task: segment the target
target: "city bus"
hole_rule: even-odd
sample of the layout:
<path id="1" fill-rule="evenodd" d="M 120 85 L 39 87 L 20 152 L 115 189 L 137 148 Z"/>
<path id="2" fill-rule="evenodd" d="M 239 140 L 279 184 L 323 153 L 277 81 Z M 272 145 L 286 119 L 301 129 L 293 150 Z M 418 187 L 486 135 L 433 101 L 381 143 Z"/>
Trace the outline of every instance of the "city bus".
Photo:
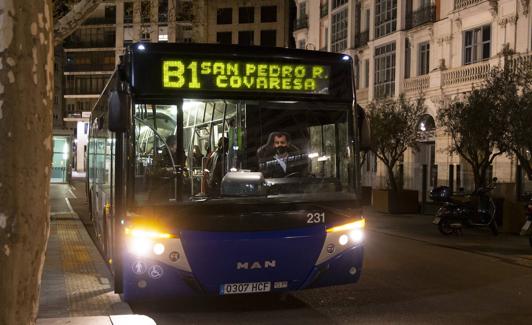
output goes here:
<path id="1" fill-rule="evenodd" d="M 359 147 L 363 116 L 356 108 L 351 57 L 343 54 L 280 48 L 247 47 L 213 44 L 136 43 L 129 46 L 91 113 L 87 161 L 87 195 L 98 246 L 113 272 L 115 291 L 123 294 L 126 301 L 160 299 L 197 295 L 218 295 L 276 293 L 357 282 L 362 272 L 365 220 L 361 212 L 359 192 Z"/>

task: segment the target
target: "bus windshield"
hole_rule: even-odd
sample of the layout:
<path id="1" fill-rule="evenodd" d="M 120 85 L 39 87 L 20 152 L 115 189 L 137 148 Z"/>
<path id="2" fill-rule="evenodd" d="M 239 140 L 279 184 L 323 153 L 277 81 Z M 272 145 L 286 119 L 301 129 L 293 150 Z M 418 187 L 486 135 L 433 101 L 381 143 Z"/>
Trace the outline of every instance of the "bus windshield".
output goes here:
<path id="1" fill-rule="evenodd" d="M 212 200 L 251 199 L 267 200 L 282 197 L 339 197 L 338 192 L 349 193 L 354 192 L 352 140 L 348 125 L 352 124 L 351 105 L 346 103 L 286 102 L 274 101 L 184 99 L 175 105 L 134 104 L 135 198 L 137 205 L 159 204 L 177 202 L 204 202 Z"/>

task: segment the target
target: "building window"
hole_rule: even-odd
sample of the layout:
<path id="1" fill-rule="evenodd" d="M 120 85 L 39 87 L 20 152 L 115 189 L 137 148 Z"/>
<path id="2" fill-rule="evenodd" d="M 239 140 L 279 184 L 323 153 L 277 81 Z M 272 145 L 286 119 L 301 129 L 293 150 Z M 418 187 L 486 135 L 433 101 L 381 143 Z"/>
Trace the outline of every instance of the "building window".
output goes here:
<path id="1" fill-rule="evenodd" d="M 142 23 L 149 23 L 150 21 L 151 11 L 150 13 L 151 9 L 150 1 L 142 1 L 141 4 L 141 19 Z"/>
<path id="2" fill-rule="evenodd" d="M 356 57 L 355 59 L 354 66 L 355 88 L 357 91 L 360 87 L 359 88 L 360 78 L 360 66 L 359 61 Z"/>
<path id="3" fill-rule="evenodd" d="M 369 59 L 366 59 L 365 62 L 365 81 L 364 88 L 368 88 L 369 87 L 370 65 Z"/>
<path id="4" fill-rule="evenodd" d="M 247 45 L 245 46 L 253 45 L 254 43 L 254 31 L 239 31 L 238 34 L 238 44 L 241 45 Z"/>
<path id="5" fill-rule="evenodd" d="M 406 79 L 410 78 L 411 62 L 411 47 L 410 42 L 408 38 L 406 38 L 405 41 L 405 67 L 404 78 Z"/>
<path id="6" fill-rule="evenodd" d="M 418 71 L 418 75 L 424 75 L 429 73 L 429 66 L 430 50 L 430 46 L 429 42 L 425 42 L 420 44 L 419 45 L 419 58 L 418 60 L 419 64 Z"/>
<path id="7" fill-rule="evenodd" d="M 396 30 L 397 16 L 397 0 L 377 0 L 375 3 L 375 37 L 378 38 L 390 34 Z"/>
<path id="8" fill-rule="evenodd" d="M 262 6 L 261 9 L 261 22 L 263 23 L 272 22 L 276 22 L 277 20 L 277 6 Z"/>
<path id="9" fill-rule="evenodd" d="M 124 23 L 127 24 L 131 24 L 133 21 L 133 3 L 131 2 L 125 2 L 124 5 Z"/>
<path id="10" fill-rule="evenodd" d="M 261 32 L 261 36 L 260 45 L 262 46 L 275 47 L 276 45 L 276 30 L 262 30 Z"/>
<path id="11" fill-rule="evenodd" d="M 254 7 L 240 7 L 239 10 L 239 22 L 240 24 L 249 23 L 253 23 L 254 21 Z"/>
<path id="12" fill-rule="evenodd" d="M 347 8 L 339 11 L 332 15 L 332 37 L 331 52 L 339 52 L 347 48 Z"/>
<path id="13" fill-rule="evenodd" d="M 396 47 L 395 42 L 376 48 L 375 51 L 375 80 L 374 82 L 375 98 L 380 98 L 394 96 L 395 92 L 395 65 L 396 57 L 395 53 Z"/>
<path id="14" fill-rule="evenodd" d="M 306 1 L 304 1 L 299 3 L 298 17 L 301 18 L 302 18 L 307 16 L 306 11 Z"/>
<path id="15" fill-rule="evenodd" d="M 334 11 L 334 9 L 347 3 L 349 1 L 347 0 L 333 0 L 332 4 L 332 8 Z"/>
<path id="16" fill-rule="evenodd" d="M 217 32 L 217 37 L 216 39 L 218 44 L 232 44 L 232 32 Z"/>
<path id="17" fill-rule="evenodd" d="M 297 48 L 300 49 L 305 49 L 306 45 L 306 40 L 304 39 L 302 39 L 298 41 Z"/>
<path id="18" fill-rule="evenodd" d="M 365 26 L 365 30 L 363 31 L 369 31 L 370 27 L 370 9 L 366 9 L 365 24 L 366 22 Z"/>
<path id="19" fill-rule="evenodd" d="M 217 24 L 232 24 L 232 8 L 219 8 L 217 11 Z"/>
<path id="20" fill-rule="evenodd" d="M 464 32 L 464 65 L 473 63 L 490 58 L 491 32 L 491 25 L 486 25 L 481 27 L 470 30 Z"/>
<path id="21" fill-rule="evenodd" d="M 168 20 L 168 0 L 159 0 L 158 7 L 158 20 L 159 22 L 166 23 Z"/>

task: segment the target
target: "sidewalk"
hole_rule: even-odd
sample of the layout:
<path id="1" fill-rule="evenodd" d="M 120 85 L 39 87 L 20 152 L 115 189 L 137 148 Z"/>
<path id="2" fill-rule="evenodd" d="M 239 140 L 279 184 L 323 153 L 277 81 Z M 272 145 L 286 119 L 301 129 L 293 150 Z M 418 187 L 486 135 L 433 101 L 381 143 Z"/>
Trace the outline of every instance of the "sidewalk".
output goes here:
<path id="1" fill-rule="evenodd" d="M 53 184 L 50 191 L 51 213 L 50 233 L 43 272 L 41 285 L 39 310 L 37 324 L 41 325 L 80 324 L 156 324 L 147 316 L 133 315 L 129 305 L 121 301 L 120 296 L 114 293 L 112 287 L 112 276 L 104 261 L 87 232 L 77 214 L 73 211 L 69 200 L 75 197 L 76 189 L 71 188 L 68 184 Z"/>
<path id="2" fill-rule="evenodd" d="M 429 244 L 467 251 L 492 257 L 505 262 L 526 267 L 532 268 L 532 249 L 528 242 L 528 238 L 516 235 L 501 233 L 497 236 L 492 235 L 488 228 L 464 228 L 462 235 L 443 236 L 438 230 L 436 225 L 432 224 L 433 216 L 429 215 L 413 214 L 402 214 L 394 215 L 377 212 L 367 205 L 364 209 L 364 216 L 366 217 L 368 230 L 404 238 L 425 242 Z"/>

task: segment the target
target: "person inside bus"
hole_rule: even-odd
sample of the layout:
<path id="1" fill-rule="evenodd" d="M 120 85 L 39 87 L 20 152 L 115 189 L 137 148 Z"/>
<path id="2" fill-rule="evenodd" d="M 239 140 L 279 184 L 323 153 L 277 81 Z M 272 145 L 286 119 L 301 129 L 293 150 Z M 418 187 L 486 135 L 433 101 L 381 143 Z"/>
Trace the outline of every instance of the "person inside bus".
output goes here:
<path id="1" fill-rule="evenodd" d="M 259 171 L 262 172 L 265 178 L 300 177 L 306 176 L 308 168 L 308 159 L 306 155 L 302 154 L 300 150 L 295 145 L 291 144 L 290 136 L 288 133 L 280 131 L 270 132 L 267 143 L 258 149 L 257 153 L 259 164 Z"/>
<path id="2" fill-rule="evenodd" d="M 220 187 L 222 179 L 225 174 L 224 168 L 224 164 L 226 164 L 226 161 L 229 144 L 229 139 L 226 137 L 221 137 L 218 141 L 217 145 L 217 149 L 212 153 L 207 163 L 208 176 L 207 187 L 207 194 L 210 196 L 218 196 L 220 193 Z"/>

